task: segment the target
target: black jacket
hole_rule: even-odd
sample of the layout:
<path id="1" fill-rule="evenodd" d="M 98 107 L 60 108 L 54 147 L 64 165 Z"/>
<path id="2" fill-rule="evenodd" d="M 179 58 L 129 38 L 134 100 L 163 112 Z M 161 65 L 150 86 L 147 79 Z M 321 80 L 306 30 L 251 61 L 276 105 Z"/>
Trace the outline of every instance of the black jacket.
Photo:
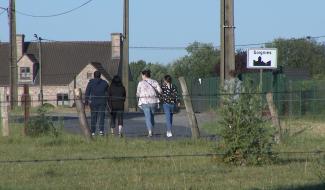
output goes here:
<path id="1" fill-rule="evenodd" d="M 112 83 L 110 87 L 109 88 L 109 106 L 112 112 L 113 111 L 123 111 L 124 109 L 124 104 L 126 96 L 126 94 L 125 87 L 122 85 L 117 85 Z"/>
<path id="2" fill-rule="evenodd" d="M 85 94 L 85 101 L 88 102 L 90 101 L 90 105 L 93 106 L 105 105 L 106 107 L 108 92 L 108 88 L 109 86 L 107 82 L 106 81 L 99 78 L 94 78 L 96 79 L 91 79 L 88 83 Z"/>

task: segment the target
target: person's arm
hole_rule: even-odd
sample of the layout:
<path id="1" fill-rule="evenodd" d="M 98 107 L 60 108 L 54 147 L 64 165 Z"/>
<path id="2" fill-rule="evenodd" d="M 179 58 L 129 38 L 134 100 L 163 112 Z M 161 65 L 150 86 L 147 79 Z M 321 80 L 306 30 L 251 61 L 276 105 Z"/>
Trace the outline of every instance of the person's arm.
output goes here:
<path id="1" fill-rule="evenodd" d="M 122 99 L 123 97 L 123 102 L 125 102 L 126 98 L 126 91 L 124 85 L 123 88 L 123 94 Z"/>
<path id="2" fill-rule="evenodd" d="M 172 90 L 174 91 L 172 92 L 174 96 L 175 100 L 175 104 L 178 106 L 180 106 L 180 102 L 178 94 L 178 91 L 175 85 L 174 84 Z"/>
<path id="3" fill-rule="evenodd" d="M 140 81 L 137 87 L 136 97 L 137 95 L 138 99 L 140 97 L 141 85 L 141 81 Z"/>
<path id="4" fill-rule="evenodd" d="M 85 95 L 85 105 L 88 105 L 89 103 L 89 99 L 91 91 L 91 85 L 92 87 L 91 82 L 92 81 L 89 81 L 86 88 Z"/>

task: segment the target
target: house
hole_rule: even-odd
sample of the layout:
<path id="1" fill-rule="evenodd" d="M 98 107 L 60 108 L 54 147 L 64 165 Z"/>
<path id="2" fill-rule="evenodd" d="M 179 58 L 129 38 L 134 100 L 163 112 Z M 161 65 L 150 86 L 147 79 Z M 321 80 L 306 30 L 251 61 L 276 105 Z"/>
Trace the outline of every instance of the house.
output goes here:
<path id="1" fill-rule="evenodd" d="M 17 47 L 18 90 L 19 101 L 23 92 L 23 85 L 27 83 L 32 101 L 32 106 L 36 106 L 40 104 L 40 84 L 42 84 L 43 90 L 43 97 L 44 103 L 49 103 L 55 105 L 73 105 L 73 88 L 80 88 L 84 91 L 88 82 L 93 76 L 93 72 L 97 70 L 102 73 L 102 78 L 108 81 L 115 75 L 121 74 L 121 68 L 119 55 L 120 53 L 120 33 L 111 34 L 112 41 L 77 41 L 55 42 L 24 42 L 24 35 L 16 35 Z M 10 87 L 10 78 L 9 62 L 10 48 L 9 43 L 0 43 L 0 87 L 4 87 L 7 94 L 7 98 L 9 101 Z M 43 72 L 40 76 L 40 70 Z"/>

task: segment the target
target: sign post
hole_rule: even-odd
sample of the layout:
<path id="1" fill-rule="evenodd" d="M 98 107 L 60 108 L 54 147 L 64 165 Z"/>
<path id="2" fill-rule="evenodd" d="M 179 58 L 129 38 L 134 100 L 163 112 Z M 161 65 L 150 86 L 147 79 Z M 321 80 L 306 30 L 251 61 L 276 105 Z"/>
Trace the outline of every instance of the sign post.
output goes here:
<path id="1" fill-rule="evenodd" d="M 247 50 L 247 68 L 250 69 L 260 69 L 260 89 L 262 93 L 263 81 L 263 69 L 276 69 L 277 67 L 277 49 L 275 48 L 252 48 Z"/>

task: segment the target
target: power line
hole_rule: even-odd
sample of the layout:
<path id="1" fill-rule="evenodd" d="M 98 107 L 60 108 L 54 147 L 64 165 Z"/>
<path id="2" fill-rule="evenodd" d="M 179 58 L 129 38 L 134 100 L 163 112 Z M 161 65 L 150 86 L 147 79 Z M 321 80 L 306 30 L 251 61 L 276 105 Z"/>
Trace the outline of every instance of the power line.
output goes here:
<path id="1" fill-rule="evenodd" d="M 76 7 L 69 10 L 54 14 L 46 15 L 35 15 L 27 13 L 21 11 L 15 10 L 18 14 L 20 14 L 24 16 L 35 17 L 40 17 L 44 18 L 53 17 L 64 15 L 74 11 L 88 4 L 94 0 L 89 0 L 84 3 Z"/>
<path id="2" fill-rule="evenodd" d="M 9 10 L 5 8 L 3 8 L 1 7 L 0 9 L 2 9 L 2 12 L 0 12 L 0 16 L 1 15 Z"/>

